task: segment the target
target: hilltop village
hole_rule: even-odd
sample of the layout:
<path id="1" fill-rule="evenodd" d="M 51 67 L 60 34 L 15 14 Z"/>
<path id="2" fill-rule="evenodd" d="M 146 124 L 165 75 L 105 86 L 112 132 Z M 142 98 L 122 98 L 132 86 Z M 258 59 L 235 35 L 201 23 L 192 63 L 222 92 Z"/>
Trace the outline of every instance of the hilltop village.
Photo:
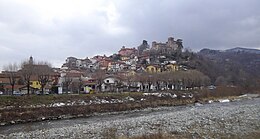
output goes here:
<path id="1" fill-rule="evenodd" d="M 109 92 L 146 92 L 170 90 L 185 90 L 204 87 L 210 84 L 210 79 L 202 73 L 194 69 L 187 67 L 185 63 L 189 62 L 190 56 L 183 52 L 183 43 L 181 39 L 174 39 L 173 37 L 169 37 L 165 43 L 153 41 L 150 46 L 145 39 L 139 46 L 130 48 L 123 45 L 118 52 L 110 56 L 102 55 L 97 55 L 91 58 L 80 59 L 75 57 L 68 57 L 60 68 L 52 68 L 46 63 L 38 63 L 33 60 L 33 56 L 29 58 L 29 60 L 24 62 L 21 67 L 16 70 L 11 70 L 15 68 L 7 68 L 0 74 L 1 92 L 8 94 L 18 93 L 29 94 L 40 93 L 38 94 L 51 93 L 56 93 L 60 94 L 65 93 L 86 93 Z"/>

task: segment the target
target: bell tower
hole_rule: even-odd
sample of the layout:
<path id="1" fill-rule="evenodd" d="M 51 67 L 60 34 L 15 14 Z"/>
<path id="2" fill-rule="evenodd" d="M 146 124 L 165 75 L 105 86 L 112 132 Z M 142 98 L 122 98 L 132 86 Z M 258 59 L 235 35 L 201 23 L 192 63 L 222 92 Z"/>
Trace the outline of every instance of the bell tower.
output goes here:
<path id="1" fill-rule="evenodd" d="M 32 65 L 33 65 L 33 57 L 31 55 L 29 59 L 29 64 Z"/>

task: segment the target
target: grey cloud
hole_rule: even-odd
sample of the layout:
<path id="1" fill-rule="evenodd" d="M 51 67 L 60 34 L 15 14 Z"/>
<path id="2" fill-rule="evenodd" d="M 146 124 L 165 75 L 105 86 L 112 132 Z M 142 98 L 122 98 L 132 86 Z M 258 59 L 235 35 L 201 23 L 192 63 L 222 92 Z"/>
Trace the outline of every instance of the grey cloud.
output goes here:
<path id="1" fill-rule="evenodd" d="M 251 17 L 257 17 L 260 15 L 257 5 L 260 5 L 260 2 L 256 0 L 251 0 L 247 1 L 243 0 L 215 1 L 198 0 L 194 1 L 193 0 L 187 1 L 179 1 L 165 0 L 155 3 L 150 3 L 131 5 L 131 11 L 124 7 L 123 12 L 125 18 L 123 24 L 129 24 L 139 37 L 147 37 L 150 39 L 165 40 L 167 36 L 172 34 L 176 37 L 180 37 L 184 39 L 184 43 L 189 47 L 196 50 L 200 49 L 203 47 L 208 47 L 215 48 L 220 47 L 224 48 L 229 47 L 234 47 L 238 45 L 242 45 L 246 47 L 259 47 L 259 41 L 253 36 L 259 36 L 259 31 L 255 31 L 260 25 L 258 23 L 259 19 L 253 19 L 254 27 L 251 27 L 252 31 L 248 25 L 243 26 L 236 24 Z M 246 45 L 244 40 L 248 40 L 253 43 Z"/>
<path id="2" fill-rule="evenodd" d="M 260 30 L 260 11 L 259 9 L 260 1 L 256 0 L 231 0 L 227 1 L 223 0 L 159 0 L 133 0 L 129 1 L 123 0 L 114 0 L 110 2 L 115 4 L 116 11 L 119 16 L 113 23 L 111 27 L 109 21 L 106 11 L 100 11 L 87 16 L 76 15 L 67 19 L 55 18 L 47 22 L 41 19 L 39 12 L 31 7 L 29 7 L 21 2 L 14 1 L 0 0 L 0 58 L 0 69 L 5 64 L 16 61 L 17 62 L 32 55 L 40 60 L 47 60 L 54 63 L 59 63 L 65 60 L 66 56 L 75 56 L 81 58 L 105 53 L 109 54 L 116 53 L 122 45 L 129 47 L 133 47 L 138 46 L 144 38 L 150 42 L 154 40 L 165 42 L 170 35 L 184 40 L 184 46 L 192 49 L 197 50 L 207 47 L 215 49 L 224 49 L 238 46 L 242 46 L 250 48 L 260 48 L 260 42 L 259 38 Z M 124 33 L 113 33 L 113 27 L 126 30 Z"/>

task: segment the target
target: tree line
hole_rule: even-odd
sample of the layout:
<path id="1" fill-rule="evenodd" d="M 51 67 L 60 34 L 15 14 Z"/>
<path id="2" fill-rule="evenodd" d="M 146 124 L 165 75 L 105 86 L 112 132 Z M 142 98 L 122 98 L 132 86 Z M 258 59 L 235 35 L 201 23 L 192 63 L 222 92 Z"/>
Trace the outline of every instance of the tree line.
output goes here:
<path id="1" fill-rule="evenodd" d="M 142 73 L 137 73 L 133 75 L 129 76 L 116 76 L 121 80 L 115 85 L 114 83 L 111 91 L 115 91 L 117 87 L 117 89 L 123 89 L 120 91 L 131 91 L 131 89 L 138 91 L 144 92 L 148 92 L 166 90 L 185 90 L 190 89 L 199 88 L 210 85 L 211 84 L 210 79 L 209 77 L 203 74 L 203 73 L 196 70 L 188 70 L 186 71 L 171 71 L 167 72 L 149 73 L 144 72 Z M 96 73 L 92 76 L 96 78 L 96 91 L 101 92 L 101 87 L 104 82 L 103 80 L 107 73 L 100 71 Z"/>
<path id="2" fill-rule="evenodd" d="M 188 89 L 199 88 L 203 86 L 207 86 L 211 83 L 209 77 L 200 72 L 196 70 L 186 70 L 188 71 L 184 71 L 164 72 L 156 73 L 150 74 L 152 73 L 146 73 L 138 74 L 132 78 L 132 83 L 134 83 L 139 82 L 141 91 L 148 91 L 169 90 L 184 90 Z M 131 78 L 127 79 L 131 81 Z"/>
<path id="3" fill-rule="evenodd" d="M 38 62 L 36 63 L 32 60 L 28 60 L 30 61 L 24 61 L 19 65 L 15 63 L 11 63 L 5 66 L 4 65 L 4 69 L 3 73 L 7 75 L 9 79 L 9 83 L 11 87 L 11 93 L 13 96 L 15 84 L 16 85 L 25 85 L 27 89 L 27 93 L 29 96 L 30 92 L 30 87 L 32 79 L 32 75 L 36 77 L 38 82 L 41 87 L 41 91 L 42 95 L 44 93 L 44 89 L 47 84 L 50 80 L 50 77 L 53 72 L 52 67 L 51 69 L 51 64 L 47 62 Z"/>

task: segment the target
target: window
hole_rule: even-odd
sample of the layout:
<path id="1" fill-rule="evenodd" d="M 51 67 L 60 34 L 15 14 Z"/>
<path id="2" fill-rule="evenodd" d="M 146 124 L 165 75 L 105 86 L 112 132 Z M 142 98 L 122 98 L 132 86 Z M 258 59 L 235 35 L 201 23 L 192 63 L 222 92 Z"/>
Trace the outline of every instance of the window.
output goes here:
<path id="1" fill-rule="evenodd" d="M 153 68 L 151 68 L 151 72 L 155 72 L 155 69 Z"/>

